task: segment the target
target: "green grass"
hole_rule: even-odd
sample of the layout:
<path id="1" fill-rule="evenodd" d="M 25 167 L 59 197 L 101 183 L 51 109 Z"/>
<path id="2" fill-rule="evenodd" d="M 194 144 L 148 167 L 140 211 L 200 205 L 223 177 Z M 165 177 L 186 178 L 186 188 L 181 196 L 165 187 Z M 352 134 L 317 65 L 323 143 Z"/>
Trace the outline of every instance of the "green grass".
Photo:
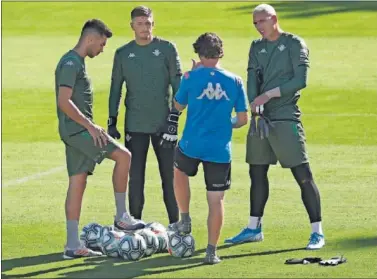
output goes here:
<path id="1" fill-rule="evenodd" d="M 2 275 L 10 277 L 86 277 L 90 278 L 173 277 L 197 278 L 210 277 L 293 277 L 302 278 L 377 277 L 377 253 L 377 206 L 376 202 L 377 168 L 377 112 L 377 74 L 375 70 L 377 35 L 376 26 L 370 23 L 377 21 L 377 2 L 297 2 L 275 3 L 283 29 L 303 36 L 310 49 L 311 65 L 309 85 L 303 92 L 300 102 L 313 172 L 321 193 L 324 225 L 327 244 L 325 248 L 309 254 L 325 258 L 344 253 L 349 263 L 333 268 L 324 268 L 317 265 L 303 266 L 287 266 L 283 264 L 286 258 L 309 256 L 308 251 L 298 250 L 305 245 L 310 232 L 307 216 L 301 201 L 299 188 L 288 170 L 272 167 L 269 174 L 271 189 L 264 220 L 265 242 L 229 247 L 222 244 L 224 238 L 234 234 L 247 223 L 249 208 L 249 189 L 248 166 L 244 163 L 246 127 L 234 132 L 233 177 L 232 188 L 226 195 L 226 218 L 220 241 L 219 254 L 225 261 L 216 267 L 200 265 L 207 239 L 205 190 L 202 171 L 192 181 L 192 214 L 198 254 L 187 260 L 177 260 L 166 254 L 153 256 L 135 263 L 104 258 L 85 260 L 61 261 L 61 254 L 65 239 L 64 201 L 67 185 L 63 144 L 58 141 L 53 72 L 60 55 L 75 45 L 82 23 L 90 17 L 101 17 L 116 33 L 101 56 L 87 62 L 88 70 L 94 82 L 95 94 L 94 112 L 96 121 L 104 126 L 107 118 L 107 101 L 114 50 L 133 37 L 128 25 L 130 8 L 140 3 L 89 3 L 7 2 L 2 4 L 3 11 L 2 28 L 2 152 Z M 219 33 L 224 40 L 225 50 L 224 67 L 241 75 L 246 83 L 247 56 L 251 39 L 258 37 L 252 26 L 250 12 L 257 3 L 195 3 L 182 2 L 178 3 L 147 3 L 155 10 L 156 34 L 177 43 L 184 70 L 189 69 L 193 53 L 191 44 L 200 33 L 211 30 Z M 81 225 L 94 221 L 104 224 L 111 224 L 114 206 L 111 182 L 112 162 L 105 162 L 96 168 L 96 176 L 90 177 L 84 200 Z M 167 224 L 156 159 L 150 150 L 147 164 L 145 219 Z M 35 175 L 61 166 L 53 173 L 34 179 Z M 30 177 L 25 183 L 19 179 Z M 182 129 L 185 118 L 180 119 Z"/>

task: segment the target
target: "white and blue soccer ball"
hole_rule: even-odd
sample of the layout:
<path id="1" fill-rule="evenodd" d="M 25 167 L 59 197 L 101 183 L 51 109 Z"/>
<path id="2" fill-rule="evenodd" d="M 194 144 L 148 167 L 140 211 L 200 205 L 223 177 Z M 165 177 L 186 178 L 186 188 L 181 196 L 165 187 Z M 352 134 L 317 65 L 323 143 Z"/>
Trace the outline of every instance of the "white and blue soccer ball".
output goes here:
<path id="1" fill-rule="evenodd" d="M 167 230 L 163 225 L 157 222 L 151 222 L 153 223 L 148 223 L 146 226 L 146 228 L 150 228 L 156 235 L 158 239 L 159 243 L 159 247 L 156 253 L 159 253 L 168 252 L 168 244 L 169 240 Z"/>
<path id="2" fill-rule="evenodd" d="M 169 242 L 168 243 L 168 251 L 172 256 L 180 258 L 184 258 L 191 257 L 193 254 L 195 250 L 195 241 L 192 235 L 193 234 L 181 234 L 177 232 L 168 231 Z"/>
<path id="3" fill-rule="evenodd" d="M 144 255 L 146 257 L 150 256 L 157 252 L 159 248 L 159 240 L 156 234 L 149 228 L 145 228 L 140 230 L 139 231 L 138 229 L 137 234 L 141 235 L 144 239 L 146 244 L 146 247 Z"/>
<path id="4" fill-rule="evenodd" d="M 83 244 L 88 248 L 93 249 L 97 249 L 99 248 L 98 244 L 101 236 L 101 231 L 102 227 L 100 224 L 92 222 L 84 226 L 80 234 L 80 239 Z"/>
<path id="5" fill-rule="evenodd" d="M 143 237 L 136 233 L 132 233 L 134 234 L 127 234 L 120 240 L 119 245 L 119 253 L 122 258 L 126 260 L 135 261 L 141 259 L 144 255 L 147 248 L 146 243 Z"/>
<path id="6" fill-rule="evenodd" d="M 105 229 L 100 241 L 99 245 L 101 249 L 104 254 L 110 257 L 118 257 L 120 256 L 119 251 L 120 240 L 125 236 L 125 233 L 120 231 L 111 230 L 107 230 Z"/>

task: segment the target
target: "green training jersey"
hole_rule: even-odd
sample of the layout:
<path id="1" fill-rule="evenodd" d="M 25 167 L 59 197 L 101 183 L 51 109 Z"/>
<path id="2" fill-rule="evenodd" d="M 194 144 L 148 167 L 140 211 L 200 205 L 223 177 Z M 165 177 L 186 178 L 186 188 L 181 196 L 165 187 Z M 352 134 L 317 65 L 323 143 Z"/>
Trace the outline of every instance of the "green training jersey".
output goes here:
<path id="1" fill-rule="evenodd" d="M 121 99 L 123 83 L 125 82 L 126 88 L 125 104 L 126 108 L 125 126 L 127 131 L 133 132 L 150 133 L 156 133 L 166 123 L 166 119 L 172 104 L 173 97 L 178 90 L 182 73 L 179 56 L 175 46 L 168 41 L 155 37 L 149 45 L 140 46 L 134 40 L 116 50 L 113 66 L 109 102 L 109 117 L 118 117 L 119 104 Z"/>
<path id="2" fill-rule="evenodd" d="M 281 94 L 281 98 L 272 98 L 264 107 L 264 114 L 272 120 L 299 120 L 301 113 L 297 105 L 297 102 L 300 96 L 300 90 L 306 86 L 309 63 L 309 51 L 304 41 L 299 37 L 289 33 L 283 32 L 278 40 L 271 42 L 265 39 L 259 39 L 252 42 L 249 54 L 247 90 L 249 101 L 250 103 L 259 95 L 267 91 L 276 87 L 280 87 Z"/>
<path id="3" fill-rule="evenodd" d="M 84 58 L 80 57 L 77 52 L 71 50 L 63 55 L 57 65 L 55 72 L 55 81 L 56 101 L 58 100 L 59 88 L 60 86 L 69 87 L 73 89 L 71 100 L 86 117 L 91 120 L 93 119 L 92 107 L 93 101 L 93 92 L 91 82 L 86 72 Z M 63 112 L 62 112 L 57 105 L 57 112 L 59 123 L 59 133 L 62 138 L 79 132 L 85 130 L 85 128 L 71 119 Z"/>

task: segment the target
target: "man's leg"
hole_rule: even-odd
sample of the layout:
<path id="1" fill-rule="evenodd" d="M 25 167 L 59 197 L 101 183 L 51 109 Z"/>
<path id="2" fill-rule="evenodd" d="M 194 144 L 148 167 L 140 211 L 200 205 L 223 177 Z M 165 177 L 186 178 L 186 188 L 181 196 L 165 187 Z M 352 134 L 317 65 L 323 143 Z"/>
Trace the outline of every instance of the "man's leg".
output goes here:
<path id="1" fill-rule="evenodd" d="M 141 221 L 136 220 L 131 216 L 128 213 L 126 209 L 126 194 L 128 183 L 129 172 L 131 159 L 131 154 L 124 146 L 117 145 L 117 147 L 109 156 L 109 158 L 116 162 L 115 163 L 112 177 L 115 200 L 116 208 L 116 214 L 115 218 L 114 225 L 118 229 L 127 231 L 140 229 L 145 227 L 145 223 Z"/>
<path id="2" fill-rule="evenodd" d="M 224 192 L 230 188 L 231 180 L 231 163 L 220 163 L 204 162 L 203 164 L 207 193 L 207 200 L 209 208 L 209 212 L 207 221 L 208 233 L 208 243 L 206 251 L 205 263 L 212 264 L 216 264 L 221 262 L 220 258 L 216 255 L 216 250 L 222 227 L 224 218 Z"/>
<path id="3" fill-rule="evenodd" d="M 320 195 L 311 173 L 308 156 L 306 149 L 306 141 L 304 129 L 302 123 L 298 122 L 281 122 L 275 124 L 274 131 L 277 135 L 277 136 L 270 139 L 272 147 L 278 158 L 283 168 L 290 168 L 295 178 L 301 189 L 302 199 L 309 215 L 312 228 L 312 232 L 307 249 L 319 249 L 324 246 L 325 243 L 321 225 L 321 216 Z"/>
<path id="4" fill-rule="evenodd" d="M 129 206 L 130 214 L 137 219 L 142 219 L 142 211 L 144 206 L 145 200 L 144 194 L 145 176 L 146 161 L 149 147 L 150 139 L 150 135 L 142 133 L 137 133 L 125 132 L 125 147 L 130 151 L 132 155 L 130 171 L 129 190 Z"/>
<path id="5" fill-rule="evenodd" d="M 80 244 L 78 227 L 81 211 L 82 201 L 84 192 L 86 187 L 88 173 L 81 173 L 76 175 L 69 177 L 69 187 L 67 193 L 65 204 L 65 208 L 67 227 L 67 239 L 66 248 L 71 250 L 75 250 L 79 248 Z"/>
<path id="6" fill-rule="evenodd" d="M 249 222 L 246 228 L 242 229 L 240 233 L 233 237 L 226 239 L 224 243 L 236 244 L 246 242 L 255 242 L 262 241 L 264 237 L 262 231 L 262 218 L 269 193 L 269 183 L 267 175 L 270 164 L 276 164 L 277 160 L 276 156 L 271 146 L 269 139 L 261 139 L 257 136 L 249 136 L 247 138 L 247 151 L 246 160 L 249 165 L 249 174 L 251 182 L 250 191 L 250 211 Z M 269 137 L 273 136 L 273 129 Z"/>
<path id="7" fill-rule="evenodd" d="M 325 244 L 324 236 L 322 228 L 321 217 L 321 209 L 320 194 L 318 189 L 314 181 L 310 168 L 309 163 L 305 163 L 298 166 L 291 168 L 292 173 L 301 189 L 301 197 L 309 217 L 312 229 L 312 233 L 310 239 L 307 249 L 318 249 L 322 248 Z"/>
<path id="8" fill-rule="evenodd" d="M 173 168 L 174 158 L 174 148 L 164 148 L 159 145 L 159 141 L 161 140 L 160 136 L 152 135 L 151 137 L 153 146 L 158 162 L 160 175 L 162 182 L 163 197 L 169 220 L 169 224 L 176 223 L 179 219 L 179 212 L 174 192 L 173 180 L 174 166 Z"/>
<path id="9" fill-rule="evenodd" d="M 69 185 L 65 203 L 66 225 L 67 240 L 63 256 L 64 259 L 70 259 L 84 257 L 100 256 L 103 253 L 96 252 L 83 246 L 79 239 L 79 225 L 83 196 L 86 187 L 88 174 L 92 174 L 95 167 L 95 162 L 84 154 L 78 149 L 70 145 L 65 140 L 66 154 L 66 160 L 69 179 Z M 70 139 L 69 143 L 74 145 L 76 144 L 75 140 Z"/>
<path id="10" fill-rule="evenodd" d="M 175 196 L 181 217 L 181 221 L 169 225 L 169 230 L 172 230 L 187 234 L 191 232 L 191 218 L 189 214 L 190 197 L 189 176 L 195 176 L 198 170 L 199 160 L 186 156 L 180 149 L 178 146 L 175 153 L 174 172 L 174 190 Z"/>

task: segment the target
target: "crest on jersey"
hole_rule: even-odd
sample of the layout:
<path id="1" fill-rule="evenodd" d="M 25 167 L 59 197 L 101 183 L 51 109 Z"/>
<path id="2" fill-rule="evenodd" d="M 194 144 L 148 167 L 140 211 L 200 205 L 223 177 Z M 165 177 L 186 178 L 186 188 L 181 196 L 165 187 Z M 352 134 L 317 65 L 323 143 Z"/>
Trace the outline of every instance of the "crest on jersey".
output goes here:
<path id="1" fill-rule="evenodd" d="M 158 56 L 162 53 L 157 49 L 156 49 L 152 52 L 155 56 Z"/>
<path id="2" fill-rule="evenodd" d="M 282 44 L 278 46 L 278 48 L 281 52 L 286 49 L 285 45 Z"/>

